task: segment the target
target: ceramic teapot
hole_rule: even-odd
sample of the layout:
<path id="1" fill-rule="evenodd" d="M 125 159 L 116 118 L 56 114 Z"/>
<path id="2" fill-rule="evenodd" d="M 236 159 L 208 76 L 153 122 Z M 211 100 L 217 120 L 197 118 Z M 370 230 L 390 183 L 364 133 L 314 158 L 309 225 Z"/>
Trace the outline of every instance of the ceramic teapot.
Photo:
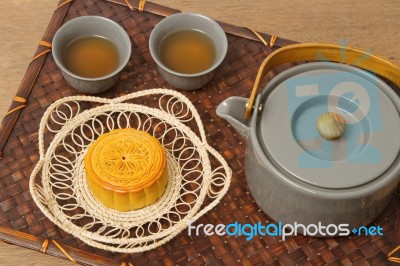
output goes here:
<path id="1" fill-rule="evenodd" d="M 225 100 L 217 107 L 217 114 L 228 121 L 247 141 L 247 148 L 245 160 L 245 172 L 250 191 L 256 202 L 267 215 L 277 222 L 308 226 L 312 224 L 335 225 L 346 224 L 350 229 L 371 223 L 385 208 L 393 195 L 399 179 L 400 169 L 400 99 L 393 89 L 374 74 L 378 74 L 400 86 L 400 67 L 376 56 L 355 49 L 326 44 L 295 44 L 278 49 L 267 57 L 260 67 L 250 98 L 232 97 Z M 325 138 L 316 122 L 325 114 L 334 114 L 344 121 L 344 128 L 333 140 Z M 319 61 L 321 53 L 331 62 L 317 62 L 302 64 L 291 68 L 277 75 L 258 93 L 259 86 L 262 79 L 270 70 L 284 63 L 309 60 Z M 357 67 L 349 66 L 350 62 L 357 62 Z M 336 63 L 342 61 L 345 52 L 345 64 Z"/>

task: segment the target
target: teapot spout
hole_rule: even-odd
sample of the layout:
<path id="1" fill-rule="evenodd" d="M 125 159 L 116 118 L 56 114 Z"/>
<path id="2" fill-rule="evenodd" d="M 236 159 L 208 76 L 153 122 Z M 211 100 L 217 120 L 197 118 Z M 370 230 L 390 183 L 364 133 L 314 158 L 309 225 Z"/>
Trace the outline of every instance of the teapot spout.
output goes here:
<path id="1" fill-rule="evenodd" d="M 249 122 L 245 120 L 245 109 L 246 103 L 248 99 L 246 98 L 234 96 L 227 99 L 220 103 L 216 111 L 217 115 L 224 119 L 228 121 L 239 134 L 245 139 L 248 137 L 249 131 Z"/>

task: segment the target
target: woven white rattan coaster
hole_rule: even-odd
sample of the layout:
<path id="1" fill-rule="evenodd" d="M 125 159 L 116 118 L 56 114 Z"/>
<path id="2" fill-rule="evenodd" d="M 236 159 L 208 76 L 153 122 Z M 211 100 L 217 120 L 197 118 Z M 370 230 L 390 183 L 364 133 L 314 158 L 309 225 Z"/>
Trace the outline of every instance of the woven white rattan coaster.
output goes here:
<path id="1" fill-rule="evenodd" d="M 132 253 L 153 249 L 165 243 L 187 228 L 188 223 L 194 221 L 217 205 L 228 189 L 231 181 L 231 171 L 226 162 L 218 152 L 208 145 L 202 122 L 197 111 L 191 102 L 182 94 L 171 90 L 161 89 L 153 89 L 134 93 L 113 99 L 108 99 L 90 96 L 76 96 L 60 99 L 50 106 L 41 120 L 39 131 L 39 147 L 40 159 L 30 177 L 30 192 L 35 202 L 43 213 L 60 228 L 92 246 L 114 252 Z M 163 196 L 154 204 L 142 209 L 126 212 L 119 212 L 105 207 L 93 197 L 86 183 L 83 160 L 89 145 L 101 135 L 114 129 L 130 127 L 146 131 L 158 139 L 166 149 L 169 171 L 169 182 Z"/>

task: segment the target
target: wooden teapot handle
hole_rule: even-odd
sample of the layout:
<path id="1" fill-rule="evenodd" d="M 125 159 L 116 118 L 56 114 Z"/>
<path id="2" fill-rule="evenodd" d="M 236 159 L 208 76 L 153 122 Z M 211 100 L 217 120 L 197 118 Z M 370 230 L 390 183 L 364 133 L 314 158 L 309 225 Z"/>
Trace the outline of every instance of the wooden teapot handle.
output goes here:
<path id="1" fill-rule="evenodd" d="M 329 60 L 329 61 L 353 65 L 357 62 L 356 66 L 362 69 L 367 70 L 384 77 L 388 79 L 400 87 L 400 67 L 384 59 L 374 55 L 366 53 L 365 51 L 359 50 L 353 48 L 330 44 L 314 43 L 305 43 L 303 44 L 295 44 L 286 46 L 279 49 L 268 55 L 261 65 L 254 84 L 251 95 L 246 105 L 245 115 L 245 119 L 249 121 L 254 105 L 255 99 L 259 91 L 262 78 L 271 70 L 280 65 L 291 62 L 311 60 L 316 61 L 326 61 L 318 58 L 317 55 L 321 54 Z M 342 53 L 345 53 L 345 58 L 342 58 Z"/>

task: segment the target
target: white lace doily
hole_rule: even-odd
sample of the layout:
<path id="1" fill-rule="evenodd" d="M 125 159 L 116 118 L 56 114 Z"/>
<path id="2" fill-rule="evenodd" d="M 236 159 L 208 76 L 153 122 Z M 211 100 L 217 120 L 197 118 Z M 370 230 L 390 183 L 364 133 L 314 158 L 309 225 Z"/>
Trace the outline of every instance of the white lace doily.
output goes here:
<path id="1" fill-rule="evenodd" d="M 66 97 L 57 101 L 48 108 L 41 121 L 39 131 L 39 147 L 40 159 L 30 177 L 30 191 L 34 200 L 42 212 L 59 227 L 92 246 L 114 252 L 134 253 L 152 249 L 165 243 L 187 228 L 188 223 L 194 221 L 218 204 L 227 191 L 231 181 L 231 171 L 222 156 L 208 145 L 200 116 L 191 102 L 183 95 L 175 91 L 163 89 L 153 89 L 145 91 L 137 92 L 113 99 L 85 96 Z M 89 145 L 100 135 L 114 129 L 131 127 L 148 132 L 157 138 L 167 151 L 169 180 L 165 193 L 155 204 L 135 211 L 121 212 L 106 208 L 93 197 L 86 183 L 83 159 Z"/>

